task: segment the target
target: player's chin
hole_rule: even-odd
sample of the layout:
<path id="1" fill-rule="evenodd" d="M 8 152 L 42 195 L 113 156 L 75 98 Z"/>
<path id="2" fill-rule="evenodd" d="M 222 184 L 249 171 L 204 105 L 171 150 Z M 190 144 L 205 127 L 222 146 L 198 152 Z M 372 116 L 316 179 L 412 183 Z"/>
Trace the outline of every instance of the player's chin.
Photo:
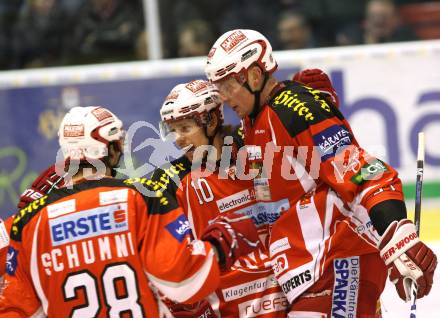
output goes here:
<path id="1" fill-rule="evenodd" d="M 194 157 L 194 153 L 195 147 L 192 147 L 185 152 L 185 156 L 189 161 L 193 161 Z"/>
<path id="2" fill-rule="evenodd" d="M 237 114 L 238 117 L 243 118 L 239 107 L 237 106 L 232 106 L 233 111 Z"/>
<path id="3" fill-rule="evenodd" d="M 192 152 L 190 153 L 186 152 L 188 153 L 185 153 L 185 157 L 190 161 L 192 162 L 193 161 L 193 157 L 194 157 Z"/>
<path id="4" fill-rule="evenodd" d="M 244 111 L 241 109 L 237 107 L 235 110 L 234 108 L 235 112 L 240 119 L 244 119 L 248 114 Z"/>

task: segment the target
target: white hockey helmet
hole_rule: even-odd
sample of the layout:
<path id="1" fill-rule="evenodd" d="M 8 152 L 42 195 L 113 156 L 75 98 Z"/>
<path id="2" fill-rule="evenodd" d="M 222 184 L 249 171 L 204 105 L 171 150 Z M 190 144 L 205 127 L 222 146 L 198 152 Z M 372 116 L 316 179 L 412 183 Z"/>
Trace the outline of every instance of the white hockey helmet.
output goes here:
<path id="1" fill-rule="evenodd" d="M 161 134 L 163 138 L 169 133 L 168 123 L 173 121 L 190 118 L 195 120 L 198 125 L 204 126 L 211 120 L 210 112 L 217 109 L 220 119 L 219 126 L 223 123 L 224 116 L 223 109 L 223 104 L 219 94 L 218 89 L 207 81 L 203 80 L 194 80 L 190 82 L 181 84 L 174 87 L 166 98 L 160 110 L 161 122 Z"/>
<path id="2" fill-rule="evenodd" d="M 59 143 L 65 159 L 76 160 L 97 159 L 101 159 L 108 155 L 108 147 L 110 142 L 115 142 L 122 152 L 122 145 L 125 135 L 122 122 L 111 112 L 105 108 L 98 106 L 89 106 L 87 107 L 74 107 L 65 115 L 61 123 L 58 133 L 59 139 Z"/>
<path id="3" fill-rule="evenodd" d="M 273 57 L 271 45 L 265 36 L 258 32 L 253 30 L 243 29 L 236 29 L 225 33 L 215 42 L 208 55 L 205 70 L 207 78 L 213 83 L 217 82 L 230 76 L 235 76 L 239 77 L 239 82 L 242 83 L 246 81 L 246 72 L 250 66 L 256 64 L 260 66 L 264 72 L 273 73 L 277 69 L 277 64 Z"/>

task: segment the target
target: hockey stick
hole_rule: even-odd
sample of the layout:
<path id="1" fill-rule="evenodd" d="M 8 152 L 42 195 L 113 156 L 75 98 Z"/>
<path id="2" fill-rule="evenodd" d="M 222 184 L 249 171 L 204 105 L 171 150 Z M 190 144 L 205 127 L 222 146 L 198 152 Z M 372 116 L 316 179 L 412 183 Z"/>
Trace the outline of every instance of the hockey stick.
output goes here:
<path id="1" fill-rule="evenodd" d="M 420 235 L 420 225 L 421 207 L 422 189 L 423 181 L 424 159 L 424 133 L 419 131 L 418 136 L 417 166 L 416 188 L 415 199 L 415 212 L 414 221 L 416 229 L 417 235 Z M 416 309 L 417 289 L 417 285 L 414 281 L 411 285 L 410 296 L 411 306 L 410 318 L 416 318 Z"/>

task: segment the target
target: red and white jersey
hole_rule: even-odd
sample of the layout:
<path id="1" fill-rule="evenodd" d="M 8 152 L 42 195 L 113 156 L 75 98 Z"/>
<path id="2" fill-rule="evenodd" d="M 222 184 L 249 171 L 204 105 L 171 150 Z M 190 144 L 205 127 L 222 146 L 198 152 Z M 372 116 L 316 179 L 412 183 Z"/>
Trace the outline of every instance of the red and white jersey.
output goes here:
<path id="1" fill-rule="evenodd" d="M 151 197 L 145 196 L 133 185 L 134 180 L 120 180 L 106 178 L 101 180 L 85 181 L 75 185 L 71 189 L 65 188 L 55 190 L 18 212 L 13 221 L 9 245 L 5 279 L 6 283 L 0 303 L 0 317 L 27 317 L 37 313 L 52 317 L 160 317 L 160 305 L 151 287 L 151 283 L 169 298 L 183 302 L 202 299 L 212 291 L 219 281 L 219 269 L 214 252 L 210 244 L 202 241 L 191 241 L 189 225 L 186 217 L 173 198 L 164 193 Z"/>
<path id="2" fill-rule="evenodd" d="M 287 198 L 291 208 L 279 218 L 272 228 L 270 251 L 274 271 L 290 302 L 320 279 L 322 274 L 333 259 L 377 253 L 376 245 L 379 237 L 372 225 L 369 215 L 371 207 L 385 200 L 403 200 L 400 180 L 395 170 L 380 160 L 366 153 L 358 144 L 348 123 L 337 108 L 329 104 L 318 92 L 294 82 L 286 82 L 278 87 L 268 104 L 263 106 L 260 112 L 254 120 L 247 118 L 244 123 L 244 129 L 248 166 L 256 172 L 254 181 L 257 199 L 263 202 L 276 202 Z"/>
<path id="3" fill-rule="evenodd" d="M 264 105 L 255 119 L 246 118 L 243 124 L 248 161 L 251 168 L 258 170 L 261 177 L 256 177 L 257 188 L 267 189 L 260 200 L 275 201 L 288 198 L 292 207 L 305 194 L 314 189 L 320 182 L 324 182 L 335 191 L 351 209 L 361 204 L 368 212 L 373 205 L 391 198 L 402 200 L 401 183 L 394 169 L 382 161 L 370 155 L 358 145 L 350 126 L 338 109 L 327 102 L 319 92 L 295 82 L 287 81 L 278 87 L 267 105 Z M 390 189 L 386 195 L 376 194 L 381 190 L 384 194 L 386 189 Z"/>
<path id="4" fill-rule="evenodd" d="M 153 178 L 163 185 L 167 176 L 173 179 L 172 171 L 180 170 L 180 182 L 178 186 L 173 182 L 167 184 L 168 189 L 172 188 L 179 203 L 183 208 L 188 217 L 194 237 L 199 238 L 210 221 L 220 215 L 238 211 L 251 217 L 256 225 L 263 245 L 259 250 L 237 260 L 230 270 L 221 273 L 220 285 L 216 293 L 207 297 L 219 317 L 286 317 L 286 311 L 288 304 L 282 291 L 274 278 L 267 249 L 268 245 L 270 228 L 283 212 L 289 208 L 288 200 L 277 202 L 257 202 L 255 198 L 255 192 L 252 180 L 240 180 L 235 177 L 234 167 L 229 167 L 222 171 L 209 172 L 204 169 L 202 173 L 198 170 L 191 171 L 191 164 L 186 158 L 182 157 L 161 170 L 156 171 Z"/>
<path id="5" fill-rule="evenodd" d="M 4 275 L 5 273 L 6 260 L 8 247 L 9 245 L 9 234 L 12 224 L 13 220 L 13 216 L 9 216 L 5 221 L 1 220 L 0 221 L 0 277 Z"/>
<path id="6" fill-rule="evenodd" d="M 337 194 L 326 185 L 322 184 L 310 195 L 306 195 L 299 201 L 291 211 L 282 215 L 278 221 L 273 225 L 270 243 L 270 254 L 275 275 L 284 292 L 291 303 L 306 290 L 310 291 L 310 287 L 316 284 L 321 285 L 327 278 L 322 276 L 327 269 L 331 267 L 335 259 L 340 259 L 369 254 L 379 254 L 376 246 L 379 236 L 373 227 L 370 219 L 363 214 L 346 209 L 343 202 Z M 385 265 L 381 261 L 376 270 L 385 272 Z"/>

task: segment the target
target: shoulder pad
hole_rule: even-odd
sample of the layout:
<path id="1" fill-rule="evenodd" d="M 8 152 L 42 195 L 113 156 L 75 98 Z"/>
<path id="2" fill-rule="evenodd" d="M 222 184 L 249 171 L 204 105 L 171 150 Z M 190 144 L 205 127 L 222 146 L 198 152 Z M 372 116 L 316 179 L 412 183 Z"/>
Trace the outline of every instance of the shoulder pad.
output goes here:
<path id="1" fill-rule="evenodd" d="M 180 185 L 181 181 L 185 176 L 191 172 L 191 162 L 184 156 L 179 158 L 156 169 L 153 172 L 150 179 L 154 187 L 161 191 L 166 191 L 176 194 L 177 189 Z"/>
<path id="2" fill-rule="evenodd" d="M 11 239 L 17 241 L 21 241 L 21 237 L 22 231 L 25 225 L 29 223 L 32 218 L 42 209 L 50 202 L 48 194 L 32 202 L 28 205 L 17 212 L 14 217 L 11 229 L 10 235 Z"/>
<path id="3" fill-rule="evenodd" d="M 323 121 L 329 118 L 335 117 L 339 117 L 340 112 L 335 112 L 335 107 L 326 101 L 326 100 L 320 91 L 300 84 L 296 82 L 287 81 L 285 82 L 286 86 L 276 93 L 269 103 L 269 107 L 272 108 L 279 117 L 284 126 L 292 137 L 297 135 L 306 130 L 309 126 Z"/>
<path id="4" fill-rule="evenodd" d="M 182 178 L 191 171 L 191 164 L 184 156 L 154 170 L 152 174 L 148 177 L 128 179 L 124 180 L 125 185 L 136 189 L 143 196 L 148 208 L 150 214 L 159 214 L 166 213 L 178 207 L 176 195 L 177 189 L 179 188 Z"/>

